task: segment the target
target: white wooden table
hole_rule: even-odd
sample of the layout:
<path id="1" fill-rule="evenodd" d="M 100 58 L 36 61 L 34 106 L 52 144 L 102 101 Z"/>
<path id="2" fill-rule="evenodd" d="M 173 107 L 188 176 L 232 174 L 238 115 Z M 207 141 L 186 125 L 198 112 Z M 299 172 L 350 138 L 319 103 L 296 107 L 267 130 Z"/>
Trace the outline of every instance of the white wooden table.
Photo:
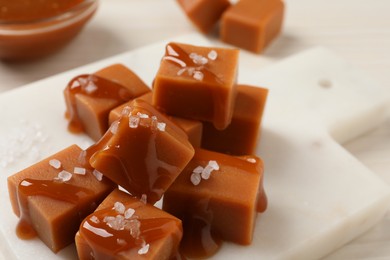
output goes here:
<path id="1" fill-rule="evenodd" d="M 390 88 L 390 78 L 388 72 L 390 68 L 390 0 L 369 1 L 365 0 L 286 0 L 286 17 L 283 35 L 261 56 L 265 65 L 272 63 L 290 55 L 314 46 L 322 45 L 332 50 L 369 74 L 381 84 Z M 174 0 L 102 0 L 97 14 L 80 35 L 64 49 L 52 56 L 32 62 L 24 63 L 0 63 L 0 92 L 10 90 L 31 82 L 95 61 L 161 40 L 196 31 L 178 7 Z M 390 115 L 388 120 L 379 128 L 357 139 L 345 144 L 345 147 L 369 168 L 390 184 Z M 383 221 L 366 234 L 346 245 L 325 259 L 390 259 L 390 212 Z"/>

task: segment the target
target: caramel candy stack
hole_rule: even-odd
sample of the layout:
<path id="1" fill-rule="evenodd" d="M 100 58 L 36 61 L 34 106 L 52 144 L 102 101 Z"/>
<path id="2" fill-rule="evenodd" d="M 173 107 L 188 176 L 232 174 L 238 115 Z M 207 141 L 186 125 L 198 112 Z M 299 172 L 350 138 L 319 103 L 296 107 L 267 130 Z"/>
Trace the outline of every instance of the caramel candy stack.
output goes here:
<path id="1" fill-rule="evenodd" d="M 21 218 L 18 230 L 22 230 L 26 239 L 36 234 L 55 252 L 76 240 L 76 245 L 80 259 L 101 258 L 126 259 L 169 259 L 173 257 L 206 257 L 216 253 L 224 240 L 246 245 L 251 243 L 257 214 L 266 210 L 267 200 L 263 187 L 263 161 L 254 155 L 268 90 L 262 88 L 237 84 L 239 50 L 202 47 L 178 43 L 168 43 L 151 91 L 134 72 L 120 64 L 112 65 L 93 74 L 80 75 L 71 80 L 64 91 L 70 130 L 83 132 L 97 142 L 84 151 L 74 145 L 8 178 L 11 201 L 16 215 Z M 163 211 L 152 206 L 163 197 Z"/>

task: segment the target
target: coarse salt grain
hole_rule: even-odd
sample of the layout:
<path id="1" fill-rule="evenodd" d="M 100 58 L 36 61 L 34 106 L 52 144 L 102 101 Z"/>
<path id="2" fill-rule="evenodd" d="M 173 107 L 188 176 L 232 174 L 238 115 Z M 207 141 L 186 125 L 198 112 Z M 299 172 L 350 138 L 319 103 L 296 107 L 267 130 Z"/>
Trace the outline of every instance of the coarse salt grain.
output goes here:
<path id="1" fill-rule="evenodd" d="M 122 215 L 118 215 L 115 217 L 105 217 L 105 221 L 108 226 L 115 230 L 124 230 L 126 224 L 123 216 Z"/>
<path id="2" fill-rule="evenodd" d="M 140 120 L 140 118 L 136 116 L 130 115 L 129 118 L 129 127 L 132 128 L 137 128 L 139 124 Z"/>
<path id="3" fill-rule="evenodd" d="M 22 186 L 27 187 L 32 185 L 33 184 L 25 180 L 24 180 L 19 184 Z"/>
<path id="4" fill-rule="evenodd" d="M 178 76 L 181 76 L 186 70 L 186 68 L 181 68 L 183 69 L 180 69 L 177 73 Z"/>
<path id="5" fill-rule="evenodd" d="M 200 71 L 195 71 L 193 75 L 193 77 L 195 80 L 202 81 L 204 77 L 204 74 Z"/>
<path id="6" fill-rule="evenodd" d="M 256 163 L 256 159 L 252 158 L 247 158 L 247 161 L 251 163 Z"/>
<path id="7" fill-rule="evenodd" d="M 201 174 L 201 177 L 206 180 L 210 178 L 211 174 L 211 173 L 213 170 L 213 168 L 211 166 L 207 165 L 204 169 Z"/>
<path id="8" fill-rule="evenodd" d="M 164 130 L 165 132 L 166 127 L 166 123 L 162 122 L 158 122 L 157 124 L 157 128 L 158 130 L 163 132 Z"/>
<path id="9" fill-rule="evenodd" d="M 87 94 L 91 94 L 97 90 L 98 88 L 94 83 L 90 81 L 86 87 L 84 89 Z"/>
<path id="10" fill-rule="evenodd" d="M 125 211 L 124 215 L 125 219 L 129 219 L 134 215 L 135 211 L 134 209 L 130 208 L 129 208 Z"/>
<path id="11" fill-rule="evenodd" d="M 201 166 L 197 166 L 193 171 L 193 173 L 198 173 L 198 174 L 202 173 L 202 172 L 204 168 Z"/>
<path id="12" fill-rule="evenodd" d="M 95 168 L 92 173 L 98 181 L 102 181 L 103 177 L 103 174 L 97 170 Z"/>
<path id="13" fill-rule="evenodd" d="M 210 160 L 208 164 L 210 166 L 215 170 L 219 170 L 219 166 L 217 162 L 214 160 Z"/>
<path id="14" fill-rule="evenodd" d="M 96 224 L 100 223 L 100 221 L 97 216 L 94 216 L 94 215 L 90 217 L 90 221 Z"/>
<path id="15" fill-rule="evenodd" d="M 72 89 L 73 89 L 77 88 L 81 86 L 79 82 L 80 81 L 74 80 L 76 81 L 73 81 L 70 87 Z"/>
<path id="16" fill-rule="evenodd" d="M 56 169 L 59 169 L 61 166 L 61 162 L 59 160 L 55 159 L 51 159 L 49 162 L 49 165 Z"/>
<path id="17" fill-rule="evenodd" d="M 140 118 L 144 119 L 149 118 L 149 115 L 144 113 L 137 112 L 137 116 Z"/>
<path id="18" fill-rule="evenodd" d="M 208 54 L 208 58 L 211 60 L 213 60 L 213 61 L 217 59 L 218 55 L 216 51 L 215 50 L 211 50 Z"/>
<path id="19" fill-rule="evenodd" d="M 201 177 L 200 173 L 193 172 L 190 177 L 190 179 L 192 183 L 192 184 L 196 186 L 200 184 L 202 178 Z"/>
<path id="20" fill-rule="evenodd" d="M 141 255 L 147 254 L 149 250 L 150 245 L 148 244 L 145 245 L 141 248 L 138 250 L 138 254 Z"/>
<path id="21" fill-rule="evenodd" d="M 81 175 L 85 175 L 86 173 L 86 169 L 82 167 L 74 167 L 74 169 L 73 173 L 76 174 Z"/>
<path id="22" fill-rule="evenodd" d="M 122 109 L 121 114 L 123 116 L 128 116 L 130 113 L 132 109 L 130 106 L 126 106 Z"/>
<path id="23" fill-rule="evenodd" d="M 110 131 L 112 134 L 116 134 L 118 130 L 119 126 L 119 121 L 116 121 L 112 123 L 110 127 Z"/>
<path id="24" fill-rule="evenodd" d="M 125 212 L 125 207 L 123 203 L 119 202 L 115 202 L 114 205 L 113 209 L 115 209 L 115 211 L 119 214 L 124 214 Z"/>
<path id="25" fill-rule="evenodd" d="M 60 181 L 65 182 L 69 181 L 72 177 L 72 174 L 70 172 L 63 170 L 57 174 L 59 175 L 54 179 Z"/>

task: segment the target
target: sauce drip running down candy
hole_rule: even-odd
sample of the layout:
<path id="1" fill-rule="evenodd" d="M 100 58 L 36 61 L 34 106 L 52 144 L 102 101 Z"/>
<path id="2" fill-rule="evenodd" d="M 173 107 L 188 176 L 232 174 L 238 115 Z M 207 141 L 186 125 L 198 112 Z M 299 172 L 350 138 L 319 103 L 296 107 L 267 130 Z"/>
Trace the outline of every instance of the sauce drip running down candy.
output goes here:
<path id="1" fill-rule="evenodd" d="M 85 188 L 72 185 L 64 182 L 60 182 L 55 180 L 43 180 L 25 179 L 19 184 L 18 191 L 19 204 L 20 214 L 20 218 L 19 222 L 17 226 L 17 233 L 20 238 L 25 239 L 30 239 L 35 237 L 37 235 L 33 227 L 32 229 L 31 223 L 28 204 L 27 198 L 31 196 L 45 196 L 56 200 L 68 202 L 74 204 L 79 203 L 94 194 L 92 191 Z"/>

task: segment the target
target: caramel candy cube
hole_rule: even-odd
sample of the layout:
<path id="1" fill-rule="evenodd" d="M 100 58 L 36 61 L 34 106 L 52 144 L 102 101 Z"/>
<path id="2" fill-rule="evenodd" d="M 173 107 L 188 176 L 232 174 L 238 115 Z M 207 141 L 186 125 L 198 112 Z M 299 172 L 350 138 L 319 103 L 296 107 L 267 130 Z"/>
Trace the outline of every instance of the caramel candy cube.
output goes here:
<path id="1" fill-rule="evenodd" d="M 202 121 L 186 119 L 172 116 L 167 116 L 168 120 L 169 119 L 183 130 L 187 134 L 189 142 L 191 143 L 193 147 L 200 147 L 201 143 L 203 127 Z M 118 120 L 121 115 L 122 110 L 132 102 L 132 100 L 112 110 L 109 115 L 109 124 L 111 125 L 114 121 Z M 152 98 L 153 92 L 148 93 L 143 95 L 137 98 L 138 99 L 143 100 L 152 105 Z"/>
<path id="2" fill-rule="evenodd" d="M 205 0 L 177 0 L 179 4 L 193 24 L 203 33 L 209 33 L 213 28 L 219 20 L 222 14 L 230 5 L 229 0 L 211 0 L 213 1 Z"/>
<path id="3" fill-rule="evenodd" d="M 284 3 L 280 0 L 240 0 L 237 4 L 232 6 L 226 10 L 222 17 L 221 24 L 220 38 L 225 42 L 250 51 L 258 53 L 262 52 L 271 41 L 280 33 L 282 25 L 284 13 Z"/>
<path id="4" fill-rule="evenodd" d="M 98 71 L 93 74 L 97 76 L 114 82 L 115 82 L 129 90 L 133 97 L 138 97 L 148 92 L 150 92 L 150 88 L 131 70 L 125 66 L 121 64 L 115 64 L 110 66 L 109 66 Z"/>
<path id="5" fill-rule="evenodd" d="M 251 244 L 257 211 L 264 211 L 266 206 L 266 198 L 262 187 L 263 169 L 263 162 L 255 156 L 240 158 L 201 149 L 197 149 L 191 161 L 164 195 L 163 209 L 177 217 L 183 221 L 184 237 L 183 247 L 190 238 L 192 244 L 201 245 L 208 242 L 201 239 L 213 237 L 246 245 Z M 187 256 L 200 257 L 199 255 L 191 255 Z"/>
<path id="6" fill-rule="evenodd" d="M 116 189 L 103 201 L 95 212 L 87 217 L 80 226 L 80 230 L 76 235 L 76 244 L 78 255 L 80 260 L 91 259 L 91 255 L 96 259 L 172 259 L 176 254 L 182 235 L 182 228 L 181 221 L 175 217 L 149 204 L 146 204 L 124 192 Z"/>
<path id="7" fill-rule="evenodd" d="M 77 145 L 73 145 L 8 178 L 8 186 L 9 194 L 14 213 L 21 218 L 17 227 L 17 233 L 20 238 L 25 239 L 29 239 L 37 236 L 55 253 L 70 244 L 74 242 L 74 237 L 83 218 L 92 213 L 99 204 L 114 188 L 114 184 L 110 181 L 97 175 L 90 167 L 85 165 L 80 158 L 82 157 L 82 151 Z"/>
<path id="8" fill-rule="evenodd" d="M 241 155 L 254 154 L 257 143 L 261 125 L 262 117 L 268 93 L 268 89 L 253 86 L 243 85 L 237 85 L 237 95 L 231 124 L 224 130 L 219 131 L 212 124 L 205 122 L 203 127 L 202 144 L 202 148 L 228 154 L 237 155 Z"/>
<path id="9" fill-rule="evenodd" d="M 66 116 L 69 120 L 69 130 L 73 132 L 84 132 L 91 137 L 95 141 L 99 140 L 108 128 L 108 119 L 109 113 L 112 109 L 125 102 L 151 90 L 131 71 L 122 65 L 113 65 L 102 70 L 92 75 L 81 75 L 76 77 L 70 81 L 64 92 L 67 108 Z"/>
<path id="10" fill-rule="evenodd" d="M 166 52 L 154 81 L 154 86 L 153 105 L 162 111 L 170 115 L 197 120 L 212 122 L 217 129 L 223 130 L 229 125 L 231 120 L 236 92 L 235 85 L 238 68 L 238 62 L 239 50 L 233 49 L 199 47 L 185 44 L 173 43 L 169 43 L 166 47 Z"/>
<path id="11" fill-rule="evenodd" d="M 152 106 L 145 101 L 136 99 L 131 103 L 129 107 L 125 107 L 119 120 L 114 122 L 106 133 L 99 142 L 87 149 L 87 156 L 91 165 L 100 172 L 135 196 L 141 197 L 146 195 L 148 202 L 153 203 L 159 200 L 165 191 L 177 177 L 193 156 L 194 150 L 190 143 L 188 142 L 186 134 Z"/>

